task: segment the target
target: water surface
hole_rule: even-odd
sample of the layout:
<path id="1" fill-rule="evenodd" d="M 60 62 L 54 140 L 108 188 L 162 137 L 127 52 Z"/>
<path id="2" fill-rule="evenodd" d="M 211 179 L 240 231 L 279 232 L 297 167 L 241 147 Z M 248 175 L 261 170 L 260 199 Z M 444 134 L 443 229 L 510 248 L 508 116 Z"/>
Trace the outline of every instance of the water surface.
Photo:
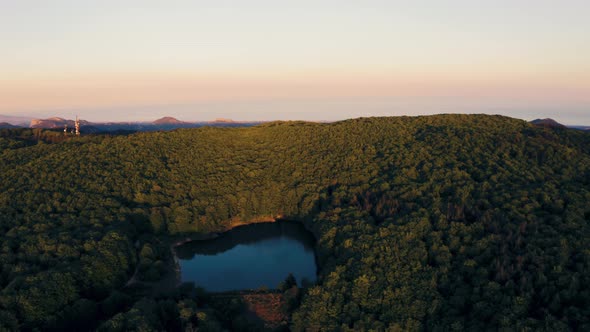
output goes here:
<path id="1" fill-rule="evenodd" d="M 222 234 L 214 239 L 189 242 L 176 248 L 181 270 L 181 278 L 183 282 L 194 282 L 196 286 L 200 286 L 209 291 L 223 291 L 249 289 L 256 289 L 262 287 L 275 288 L 292 272 L 300 286 L 303 278 L 315 283 L 317 269 L 314 250 L 315 242 L 314 236 L 299 223 L 286 221 L 281 221 L 273 223 L 262 223 L 242 226 Z"/>

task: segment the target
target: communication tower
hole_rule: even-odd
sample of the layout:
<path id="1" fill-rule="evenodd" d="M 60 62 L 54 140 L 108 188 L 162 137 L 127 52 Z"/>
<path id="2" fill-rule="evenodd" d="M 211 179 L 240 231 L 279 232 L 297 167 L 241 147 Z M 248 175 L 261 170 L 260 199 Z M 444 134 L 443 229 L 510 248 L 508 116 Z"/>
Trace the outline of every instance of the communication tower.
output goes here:
<path id="1" fill-rule="evenodd" d="M 78 137 L 80 134 L 80 125 L 78 117 L 78 115 L 76 115 L 75 128 L 75 133 Z"/>

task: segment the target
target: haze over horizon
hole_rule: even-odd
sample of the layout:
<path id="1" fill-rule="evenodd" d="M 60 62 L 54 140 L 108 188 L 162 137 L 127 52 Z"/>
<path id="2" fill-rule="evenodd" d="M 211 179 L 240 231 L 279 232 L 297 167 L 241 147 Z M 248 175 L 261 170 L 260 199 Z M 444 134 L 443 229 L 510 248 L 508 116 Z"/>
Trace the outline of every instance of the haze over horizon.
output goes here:
<path id="1" fill-rule="evenodd" d="M 73 118 L 77 114 L 90 121 L 151 121 L 163 116 L 172 116 L 184 121 L 202 121 L 224 118 L 236 120 L 335 120 L 363 116 L 414 115 L 442 113 L 478 113 L 499 114 L 528 120 L 549 117 L 565 124 L 590 126 L 590 22 L 587 18 L 590 8 L 587 1 L 486 1 L 420 1 L 409 4 L 376 0 L 350 4 L 334 1 L 302 1 L 286 3 L 264 0 L 244 2 L 228 1 L 129 1 L 122 3 L 111 0 L 96 2 L 61 0 L 46 2 L 2 1 L 0 15 L 0 115 Z"/>

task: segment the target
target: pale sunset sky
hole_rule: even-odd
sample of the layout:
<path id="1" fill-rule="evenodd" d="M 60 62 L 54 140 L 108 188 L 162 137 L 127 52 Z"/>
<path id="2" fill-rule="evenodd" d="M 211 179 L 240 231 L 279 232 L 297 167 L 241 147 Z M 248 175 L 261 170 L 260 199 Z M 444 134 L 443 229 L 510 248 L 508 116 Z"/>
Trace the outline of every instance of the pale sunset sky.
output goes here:
<path id="1" fill-rule="evenodd" d="M 590 125 L 590 0 L 500 0 L 364 1 L 196 0 L 189 1 L 157 0 L 0 0 L 0 114 L 17 116 L 82 118 L 91 121 L 149 121 L 164 116 L 173 116 L 186 121 L 209 120 L 220 117 L 242 120 L 335 120 L 363 116 L 411 115 L 443 113 L 479 113 L 500 114 L 528 120 L 549 117 L 565 124 Z"/>

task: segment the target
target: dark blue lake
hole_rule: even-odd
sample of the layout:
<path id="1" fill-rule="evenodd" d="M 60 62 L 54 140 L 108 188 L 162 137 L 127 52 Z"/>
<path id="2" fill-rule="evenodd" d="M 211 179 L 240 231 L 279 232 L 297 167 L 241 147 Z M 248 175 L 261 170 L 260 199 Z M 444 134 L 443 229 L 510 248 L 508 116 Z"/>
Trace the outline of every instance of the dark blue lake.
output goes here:
<path id="1" fill-rule="evenodd" d="M 315 283 L 317 269 L 315 257 L 315 238 L 300 223 L 285 221 L 271 223 L 261 223 L 238 227 L 222 234 L 214 239 L 194 241 L 182 245 L 176 248 L 181 270 L 181 281 L 186 282 L 194 281 L 195 285 L 214 292 L 249 289 L 256 289 L 264 286 L 268 288 L 276 288 L 292 272 L 300 286 L 303 278 Z"/>

